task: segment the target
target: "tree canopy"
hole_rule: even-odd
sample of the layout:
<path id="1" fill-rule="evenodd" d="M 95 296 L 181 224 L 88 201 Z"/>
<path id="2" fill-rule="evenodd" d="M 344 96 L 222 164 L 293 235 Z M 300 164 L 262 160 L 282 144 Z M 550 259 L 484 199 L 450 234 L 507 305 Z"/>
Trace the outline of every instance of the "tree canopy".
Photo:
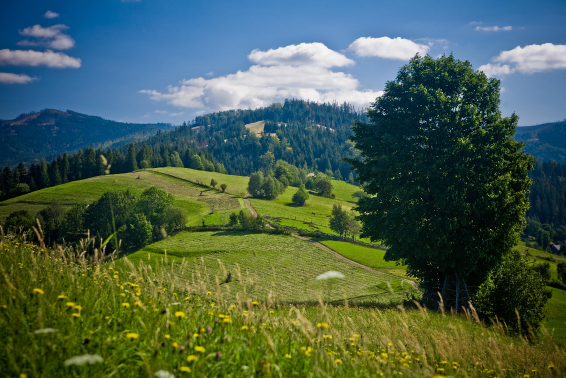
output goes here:
<path id="1" fill-rule="evenodd" d="M 530 181 L 527 174 L 533 165 L 533 158 L 521 151 L 523 144 L 512 139 L 518 119 L 515 114 L 503 119 L 500 112 L 499 80 L 487 78 L 483 72 L 473 70 L 470 63 L 457 60 L 452 56 L 436 58 L 417 56 L 399 70 L 396 80 L 387 82 L 384 93 L 368 110 L 369 123 L 356 122 L 353 127 L 354 135 L 351 139 L 361 154 L 360 158 L 350 160 L 369 198 L 360 198 L 357 209 L 363 224 L 362 236 L 384 241 L 389 248 L 385 256 L 386 260 L 401 260 L 408 265 L 408 273 L 418 279 L 433 294 L 450 283 L 463 281 L 471 285 L 477 285 L 484 281 L 490 271 L 514 245 L 516 235 L 523 227 Z"/>

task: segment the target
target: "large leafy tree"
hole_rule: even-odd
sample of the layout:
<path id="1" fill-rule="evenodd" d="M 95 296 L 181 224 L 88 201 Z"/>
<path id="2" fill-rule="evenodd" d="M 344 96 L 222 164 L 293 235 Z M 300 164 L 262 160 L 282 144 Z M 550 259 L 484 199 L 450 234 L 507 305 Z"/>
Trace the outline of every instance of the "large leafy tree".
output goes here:
<path id="1" fill-rule="evenodd" d="M 523 226 L 528 200 L 526 196 L 530 183 L 527 173 L 533 167 L 533 158 L 521 151 L 523 144 L 513 140 L 518 118 L 515 114 L 503 119 L 499 110 L 499 80 L 487 78 L 483 72 L 474 71 L 469 62 L 458 61 L 452 56 L 436 58 L 416 56 L 401 68 L 395 80 L 387 83 L 384 94 L 368 109 L 369 123 L 356 122 L 353 127 L 354 135 L 351 139 L 361 154 L 359 158 L 350 160 L 365 190 L 371 197 L 360 198 L 358 208 L 363 225 L 362 236 L 384 241 L 389 247 L 385 256 L 386 260 L 400 260 L 407 264 L 409 274 L 419 279 L 426 290 L 425 297 L 432 301 L 438 301 L 437 290 L 446 298 L 450 297 L 454 305 L 465 302 L 469 296 L 468 287 L 480 285 L 491 270 L 514 245 L 516 236 Z"/>

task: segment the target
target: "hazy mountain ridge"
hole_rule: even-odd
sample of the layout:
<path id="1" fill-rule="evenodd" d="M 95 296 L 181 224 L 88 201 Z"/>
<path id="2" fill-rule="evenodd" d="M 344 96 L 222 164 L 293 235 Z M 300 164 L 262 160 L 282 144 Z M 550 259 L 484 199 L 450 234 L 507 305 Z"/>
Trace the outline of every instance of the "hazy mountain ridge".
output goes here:
<path id="1" fill-rule="evenodd" d="M 126 123 L 107 120 L 100 117 L 82 114 L 68 110 L 65 112 L 52 109 L 45 109 L 41 111 L 23 114 L 13 120 L 0 120 L 0 143 L 3 147 L 0 151 L 0 166 L 13 166 L 21 162 L 36 162 L 43 158 L 50 159 L 66 151 L 70 152 L 88 147 L 103 147 L 118 146 L 130 142 L 146 138 L 157 133 L 158 130 L 171 128 L 170 124 L 142 124 Z"/>
<path id="2" fill-rule="evenodd" d="M 539 160 L 544 162 L 553 160 L 561 164 L 566 164 L 566 120 L 543 124 L 534 126 L 518 127 L 516 131 L 516 140 L 525 142 L 525 146 L 524 150 L 534 156 Z"/>

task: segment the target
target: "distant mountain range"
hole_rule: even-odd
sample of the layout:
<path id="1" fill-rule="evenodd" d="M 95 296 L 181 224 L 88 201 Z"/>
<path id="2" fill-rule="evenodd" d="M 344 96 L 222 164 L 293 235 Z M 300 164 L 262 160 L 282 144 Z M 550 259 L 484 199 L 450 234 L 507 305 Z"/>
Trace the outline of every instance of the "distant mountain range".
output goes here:
<path id="1" fill-rule="evenodd" d="M 0 167 L 13 166 L 21 162 L 29 163 L 38 161 L 44 158 L 49 160 L 66 151 L 70 152 L 88 147 L 114 147 L 154 135 L 160 130 L 173 128 L 168 124 L 138 124 L 117 122 L 104 119 L 100 117 L 86 115 L 67 110 L 66 112 L 52 109 L 46 109 L 41 111 L 21 115 L 13 120 L 0 120 Z"/>
<path id="2" fill-rule="evenodd" d="M 516 128 L 516 140 L 525 142 L 525 151 L 533 155 L 539 160 L 543 162 L 554 160 L 562 165 L 566 164 L 566 120 L 550 123 L 533 126 L 521 127 Z"/>

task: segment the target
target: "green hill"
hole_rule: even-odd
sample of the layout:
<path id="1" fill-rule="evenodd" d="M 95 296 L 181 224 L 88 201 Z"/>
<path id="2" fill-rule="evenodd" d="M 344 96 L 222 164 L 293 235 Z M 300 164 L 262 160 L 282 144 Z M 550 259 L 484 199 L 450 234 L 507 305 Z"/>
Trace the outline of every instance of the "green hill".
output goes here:
<path id="1" fill-rule="evenodd" d="M 170 129 L 171 125 L 161 124 L 133 124 L 106 120 L 99 117 L 86 115 L 67 110 L 66 112 L 52 109 L 46 109 L 41 111 L 21 115 L 13 120 L 0 120 L 0 166 L 14 166 L 21 162 L 27 163 L 36 162 L 44 158 L 49 160 L 64 152 L 70 152 L 88 147 L 103 148 L 120 145 L 143 139 L 155 134 L 159 130 Z"/>

